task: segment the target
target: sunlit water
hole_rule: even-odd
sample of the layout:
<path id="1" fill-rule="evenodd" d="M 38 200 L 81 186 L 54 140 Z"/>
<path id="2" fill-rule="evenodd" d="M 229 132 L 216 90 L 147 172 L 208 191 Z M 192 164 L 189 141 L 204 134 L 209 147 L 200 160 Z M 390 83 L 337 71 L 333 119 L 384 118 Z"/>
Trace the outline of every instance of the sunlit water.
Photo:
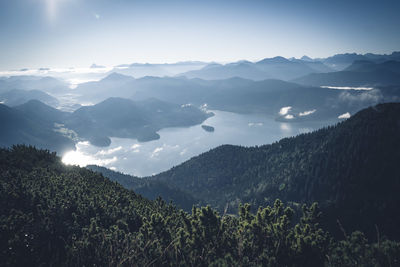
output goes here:
<path id="1" fill-rule="evenodd" d="M 138 176 L 145 176 L 155 174 L 166 170 L 208 150 L 223 144 L 229 144 L 249 146 L 269 144 L 282 138 L 314 130 L 336 122 L 334 121 L 299 123 L 286 123 L 274 121 L 274 117 L 258 115 L 245 115 L 219 111 L 213 111 L 216 115 L 206 120 L 203 124 L 213 126 L 216 131 L 207 133 L 200 125 L 184 128 L 167 128 L 159 131 L 161 139 L 148 142 L 139 142 L 135 139 L 111 138 L 112 142 L 109 147 L 101 148 L 91 145 L 87 142 L 79 142 L 76 146 L 76 151 L 67 152 L 63 157 L 63 163 L 84 166 L 91 164 L 101 165 L 114 170 Z"/>

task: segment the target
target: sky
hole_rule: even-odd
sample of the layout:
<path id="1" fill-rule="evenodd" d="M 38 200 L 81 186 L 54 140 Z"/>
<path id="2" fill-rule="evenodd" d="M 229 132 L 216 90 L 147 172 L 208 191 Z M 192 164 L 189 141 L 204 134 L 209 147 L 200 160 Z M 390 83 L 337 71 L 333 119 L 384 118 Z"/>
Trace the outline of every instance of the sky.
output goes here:
<path id="1" fill-rule="evenodd" d="M 298 57 L 305 55 L 312 57 L 326 57 L 339 53 L 353 52 L 360 53 L 389 53 L 400 50 L 400 1 L 396 0 L 330 0 L 228 0 L 106 0 L 0 0 L 0 70 L 49 67 L 88 67 L 93 63 L 109 66 L 132 62 L 167 63 L 192 60 L 205 61 L 230 62 L 244 59 L 254 61 L 273 56 Z"/>

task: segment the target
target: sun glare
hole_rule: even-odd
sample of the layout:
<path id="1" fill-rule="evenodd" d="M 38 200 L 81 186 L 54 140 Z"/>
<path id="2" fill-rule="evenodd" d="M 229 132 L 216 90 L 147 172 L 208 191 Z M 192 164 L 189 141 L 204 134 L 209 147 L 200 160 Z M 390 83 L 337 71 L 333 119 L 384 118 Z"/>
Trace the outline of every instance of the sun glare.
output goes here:
<path id="1" fill-rule="evenodd" d="M 82 152 L 78 151 L 69 151 L 62 157 L 62 161 L 64 164 L 71 165 L 78 165 L 82 167 L 87 166 L 85 165 L 91 164 L 96 161 L 91 156 L 85 155 Z"/>
<path id="2" fill-rule="evenodd" d="M 69 165 L 77 165 L 81 167 L 84 167 L 88 165 L 92 165 L 107 166 L 112 163 L 116 162 L 118 159 L 116 155 L 110 155 L 122 149 L 122 147 L 118 147 L 105 150 L 99 150 L 101 151 L 96 150 L 96 152 L 92 153 L 87 153 L 84 151 L 82 151 L 82 147 L 90 146 L 88 142 L 78 142 L 76 145 L 76 149 L 65 153 L 62 158 L 62 163 Z"/>
<path id="3" fill-rule="evenodd" d="M 43 0 L 45 1 L 47 17 L 50 21 L 54 21 L 57 17 L 59 9 L 60 9 L 60 5 L 61 3 L 67 1 L 65 0 Z"/>

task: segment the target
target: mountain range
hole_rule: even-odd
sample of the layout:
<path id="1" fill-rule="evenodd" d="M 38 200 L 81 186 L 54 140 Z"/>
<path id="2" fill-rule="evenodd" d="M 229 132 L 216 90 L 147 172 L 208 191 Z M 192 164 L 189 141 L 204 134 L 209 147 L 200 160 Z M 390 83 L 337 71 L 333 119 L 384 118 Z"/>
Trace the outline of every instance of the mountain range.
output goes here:
<path id="1" fill-rule="evenodd" d="M 57 151 L 61 154 L 67 150 L 75 149 L 74 142 L 80 140 L 89 140 L 92 144 L 100 146 L 108 146 L 111 142 L 109 137 L 135 138 L 142 142 L 160 138 L 156 131 L 168 127 L 184 127 L 199 124 L 212 115 L 192 106 L 182 106 L 153 99 L 137 102 L 131 100 L 118 98 L 110 98 L 98 104 L 80 108 L 73 113 L 65 112 L 52 108 L 37 100 L 33 100 L 12 108 L 0 103 L 0 122 L 4 128 L 1 132 L 0 145 L 6 147 L 16 144 L 28 144 Z"/>
<path id="2" fill-rule="evenodd" d="M 390 85 L 396 85 L 400 84 L 400 61 L 386 61 L 382 63 L 375 63 L 371 61 L 366 61 L 355 61 L 343 71 L 324 73 L 313 73 L 293 80 L 293 82 L 305 85 L 314 86 L 351 86 L 355 87 L 370 86 L 372 87 Z"/>
<path id="3" fill-rule="evenodd" d="M 381 63 L 385 61 L 392 61 L 390 60 L 400 61 L 400 52 L 395 51 L 390 54 L 375 54 L 371 53 L 361 54 L 353 53 L 337 54 L 333 56 L 327 58 L 319 59 L 314 59 L 317 61 L 321 61 L 326 65 L 338 71 L 342 70 L 346 68 L 351 65 L 355 61 L 371 61 L 377 63 Z"/>
<path id="4" fill-rule="evenodd" d="M 0 93 L 0 103 L 4 104 L 8 106 L 16 106 L 21 105 L 31 100 L 38 100 L 50 106 L 57 108 L 59 104 L 59 102 L 56 97 L 50 96 L 50 95 L 39 90 L 26 90 L 12 89 L 14 90 L 7 91 L 3 93 Z"/>
<path id="5" fill-rule="evenodd" d="M 215 80 L 228 79 L 234 77 L 240 77 L 245 79 L 258 80 L 272 79 L 289 80 L 316 72 L 326 72 L 332 70 L 328 67 L 324 66 L 322 62 L 311 62 L 300 60 L 291 61 L 282 57 L 276 57 L 272 58 L 267 58 L 254 63 L 247 61 L 240 61 L 223 65 L 214 63 L 206 66 L 199 70 L 194 70 L 180 74 L 188 78 L 197 78 L 209 80 Z"/>
<path id="6" fill-rule="evenodd" d="M 25 76 L 13 76 L 1 79 L 0 80 L 0 93 L 4 93 L 10 91 L 14 89 L 21 90 L 39 90 L 51 94 L 60 94 L 64 93 L 69 90 L 68 84 L 58 79 L 49 76 L 45 77 L 24 75 Z"/>
<path id="7" fill-rule="evenodd" d="M 400 96 L 398 86 L 388 88 L 381 86 L 368 91 L 356 90 L 339 90 L 307 85 L 300 85 L 296 83 L 270 79 L 261 81 L 255 81 L 236 77 L 223 80 L 209 80 L 166 77 L 162 78 L 156 77 L 148 77 L 137 79 L 119 74 L 112 74 L 101 81 L 81 84 L 75 90 L 83 101 L 101 101 L 113 96 L 138 100 L 143 100 L 149 98 L 155 98 L 180 105 L 191 104 L 199 107 L 206 104 L 208 109 L 213 109 L 241 113 L 256 113 L 274 116 L 281 120 L 291 122 L 309 120 L 334 119 L 346 112 L 353 114 L 363 108 L 380 103 L 397 101 Z M 290 119 L 279 115 L 280 109 L 284 107 L 291 107 Z M 370 73 L 358 72 L 363 76 L 371 77 Z M 307 111 L 316 110 L 311 113 Z M 338 71 L 331 74 L 338 74 Z M 352 78 L 353 73 L 349 72 Z"/>

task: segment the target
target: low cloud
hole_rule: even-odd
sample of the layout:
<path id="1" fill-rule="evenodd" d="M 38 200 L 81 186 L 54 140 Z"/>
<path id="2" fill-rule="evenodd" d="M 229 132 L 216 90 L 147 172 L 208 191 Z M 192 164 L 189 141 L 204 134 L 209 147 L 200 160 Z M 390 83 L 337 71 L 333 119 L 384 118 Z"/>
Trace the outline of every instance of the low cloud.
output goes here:
<path id="1" fill-rule="evenodd" d="M 187 152 L 187 148 L 184 148 L 179 154 L 182 156 L 186 154 Z"/>
<path id="2" fill-rule="evenodd" d="M 350 113 L 348 112 L 345 113 L 338 116 L 338 119 L 347 119 L 351 117 Z"/>
<path id="3" fill-rule="evenodd" d="M 279 112 L 280 116 L 281 114 L 282 116 L 287 114 L 292 108 L 291 106 L 286 106 L 288 107 L 282 107 Z"/>
<path id="4" fill-rule="evenodd" d="M 290 114 L 287 114 L 284 118 L 289 120 L 294 119 L 294 116 Z"/>
<path id="5" fill-rule="evenodd" d="M 299 113 L 299 116 L 307 116 L 312 114 L 316 112 L 316 109 L 311 110 L 302 112 Z"/>
<path id="6" fill-rule="evenodd" d="M 261 122 L 257 123 L 253 122 L 248 123 L 248 126 L 251 127 L 258 127 L 263 126 L 263 123 Z"/>
<path id="7" fill-rule="evenodd" d="M 346 86 L 342 87 L 336 86 L 319 86 L 322 88 L 334 89 L 341 90 L 363 90 L 365 91 L 372 90 L 375 88 L 371 87 L 352 87 Z"/>
<path id="8" fill-rule="evenodd" d="M 162 147 L 158 147 L 154 149 L 150 156 L 152 158 L 157 157 L 164 148 Z"/>
<path id="9" fill-rule="evenodd" d="M 339 99 L 343 102 L 348 102 L 351 104 L 366 104 L 371 105 L 376 104 L 382 101 L 383 100 L 383 96 L 380 90 L 376 89 L 373 90 L 367 91 L 365 91 L 358 93 L 343 92 L 339 95 Z"/>
<path id="10" fill-rule="evenodd" d="M 110 155 L 121 150 L 122 150 L 122 146 L 117 146 L 119 147 L 109 149 L 107 150 L 102 150 L 95 154 L 98 155 Z"/>
<path id="11" fill-rule="evenodd" d="M 180 150 L 180 146 L 178 145 L 169 145 L 164 143 L 163 145 L 155 148 L 150 154 L 150 158 L 157 158 L 160 154 L 162 152 L 167 154 L 165 155 L 167 155 L 173 151 L 178 151 Z"/>

